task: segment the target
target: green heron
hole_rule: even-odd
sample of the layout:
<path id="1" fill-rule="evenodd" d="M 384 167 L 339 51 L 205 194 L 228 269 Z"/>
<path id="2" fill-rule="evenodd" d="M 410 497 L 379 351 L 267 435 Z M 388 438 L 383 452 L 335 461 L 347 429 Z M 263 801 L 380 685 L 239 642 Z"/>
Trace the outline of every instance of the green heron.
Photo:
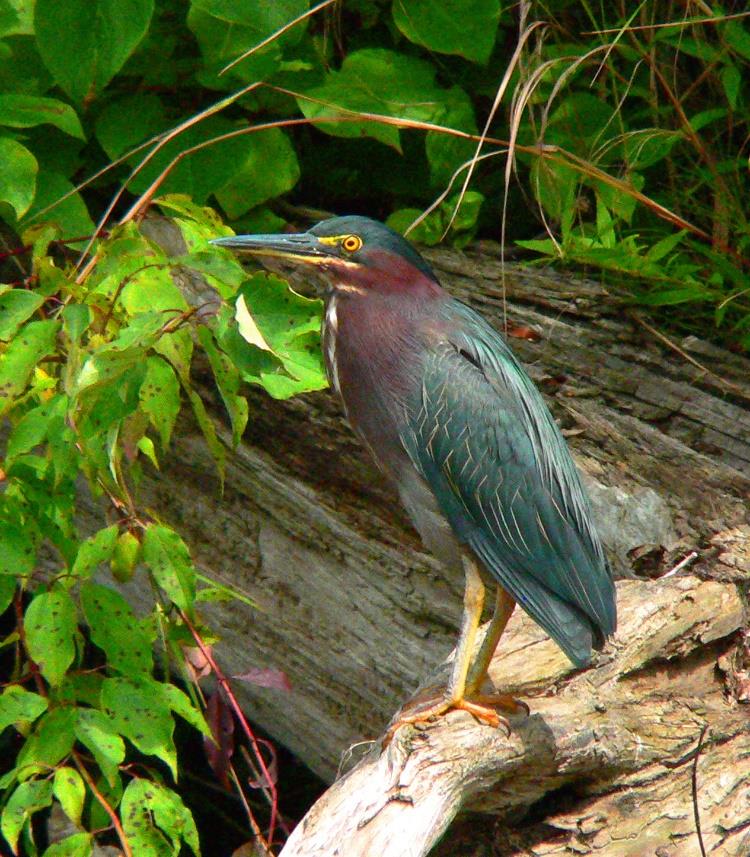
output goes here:
<path id="1" fill-rule="evenodd" d="M 497 708 L 513 713 L 526 706 L 506 695 L 481 693 L 490 661 L 516 602 L 550 635 L 576 667 L 585 666 L 617 626 L 613 578 L 594 527 L 589 502 L 565 442 L 542 397 L 501 336 L 474 311 L 448 295 L 425 260 L 402 236 L 377 221 L 357 216 L 329 218 L 302 234 L 244 235 L 217 239 L 214 243 L 237 251 L 317 267 L 329 282 L 323 326 L 323 348 L 330 384 L 341 398 L 349 422 L 392 483 L 426 546 L 445 564 L 465 573 L 464 610 L 459 640 L 447 688 L 420 701 L 398 718 L 392 729 L 458 708 L 491 725 L 510 727 Z M 476 654 L 477 633 L 485 601 L 485 583 L 497 584 L 494 614 Z"/>

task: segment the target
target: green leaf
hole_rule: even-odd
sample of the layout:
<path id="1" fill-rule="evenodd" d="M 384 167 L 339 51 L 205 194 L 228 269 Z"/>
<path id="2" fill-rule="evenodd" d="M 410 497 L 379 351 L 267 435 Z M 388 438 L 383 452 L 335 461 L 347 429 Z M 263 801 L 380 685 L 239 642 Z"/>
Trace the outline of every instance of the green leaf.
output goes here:
<path id="1" fill-rule="evenodd" d="M 267 79 L 278 70 L 282 59 L 281 42 L 293 40 L 302 34 L 304 25 L 293 29 L 283 36 L 234 65 L 230 73 L 222 77 L 218 76 L 223 67 L 237 58 L 295 16 L 284 17 L 277 27 L 273 26 L 276 14 L 284 9 L 287 2 L 295 3 L 305 11 L 308 6 L 297 0 L 284 0 L 272 3 L 255 0 L 250 0 L 243 4 L 233 4 L 238 8 L 243 5 L 250 23 L 243 23 L 222 19 L 222 15 L 209 14 L 193 2 L 188 13 L 187 23 L 200 45 L 204 69 L 199 75 L 199 80 L 209 88 L 227 89 L 234 88 L 233 79 L 249 82 Z M 200 5 L 210 8 L 214 5 L 208 2 Z"/>
<path id="2" fill-rule="evenodd" d="M 101 696 L 102 705 L 108 714 L 117 732 L 128 738 L 135 747 L 143 753 L 157 756 L 167 764 L 176 780 L 177 774 L 176 752 L 173 739 L 174 722 L 169 705 L 162 692 L 160 684 L 154 681 L 143 679 L 108 678 L 103 681 Z"/>
<path id="3" fill-rule="evenodd" d="M 111 785 L 117 780 L 118 767 L 125 759 L 125 745 L 113 720 L 101 711 L 94 709 L 87 709 L 79 708 L 77 714 L 77 722 L 75 726 L 75 734 L 78 740 L 90 750 L 104 776 Z"/>
<path id="4" fill-rule="evenodd" d="M 49 780 L 30 780 L 19 785 L 10 797 L 3 811 L 0 820 L 0 831 L 15 854 L 19 835 L 26 824 L 34 813 L 47 807 L 52 803 L 53 795 L 53 783 Z"/>
<path id="5" fill-rule="evenodd" d="M 23 392 L 36 365 L 55 348 L 56 336 L 60 326 L 59 321 L 49 320 L 28 322 L 15 336 L 0 359 L 0 416 L 10 409 L 16 397 Z"/>
<path id="6" fill-rule="evenodd" d="M 21 289 L 11 289 L 0 295 L 0 340 L 7 341 L 12 337 L 20 325 L 28 319 L 44 302 L 44 297 L 34 292 Z"/>
<path id="7" fill-rule="evenodd" d="M 19 685 L 9 685 L 0 696 L 0 733 L 9 725 L 18 724 L 25 728 L 47 710 L 48 700 L 38 694 L 27 691 Z"/>
<path id="8" fill-rule="evenodd" d="M 118 671 L 126 675 L 150 674 L 153 666 L 151 644 L 127 601 L 116 591 L 108 587 L 93 583 L 88 583 L 81 587 L 81 601 L 85 617 L 89 625 L 92 641 L 107 655 L 107 667 Z"/>
<path id="9" fill-rule="evenodd" d="M 167 854 L 177 855 L 183 842 L 199 857 L 200 853 L 199 839 L 192 815 L 175 792 L 153 781 L 135 778 L 128 785 L 122 798 L 121 811 L 124 831 L 135 853 L 145 856 Z"/>
<path id="10" fill-rule="evenodd" d="M 472 0 L 470 6 L 463 0 L 393 0 L 393 18 L 398 28 L 409 40 L 430 50 L 450 54 L 457 54 L 479 63 L 487 62 L 494 46 L 501 9 L 499 0 Z"/>
<path id="11" fill-rule="evenodd" d="M 78 344 L 83 334 L 88 328 L 91 322 L 91 308 L 83 304 L 76 304 L 72 303 L 65 306 L 62 313 L 63 321 L 63 328 L 65 333 L 73 344 Z"/>
<path id="12" fill-rule="evenodd" d="M 92 857 L 94 844 L 92 834 L 85 832 L 80 832 L 67 837 L 49 846 L 44 852 L 43 857 Z"/>
<path id="13" fill-rule="evenodd" d="M 239 368 L 246 380 L 264 385 L 271 395 L 282 398 L 304 390 L 323 389 L 327 384 L 320 348 L 319 336 L 322 302 L 316 299 L 308 299 L 291 290 L 286 282 L 272 275 L 258 274 L 249 279 L 238 292 L 234 322 L 229 322 L 227 329 L 220 332 L 219 340 L 222 347 Z M 262 351 L 268 351 L 279 361 L 284 371 L 275 370 L 274 362 L 263 358 Z M 261 354 L 261 360 L 253 366 L 253 352 Z"/>
<path id="14" fill-rule="evenodd" d="M 280 195 L 292 189 L 300 178 L 300 170 L 295 151 L 287 135 L 279 129 L 275 128 L 248 135 L 245 157 L 230 180 L 215 192 L 216 197 L 229 218 L 234 219 L 267 200 Z M 273 164 L 273 168 L 269 170 L 269 164 Z"/>
<path id="15" fill-rule="evenodd" d="M 38 665 L 43 676 L 54 686 L 59 684 L 75 656 L 74 636 L 76 629 L 76 609 L 68 592 L 60 586 L 49 591 L 37 594 L 27 609 L 24 619 L 27 646 L 31 657 Z"/>
<path id="16" fill-rule="evenodd" d="M 47 773 L 71 753 L 74 742 L 74 733 L 73 729 L 76 717 L 76 711 L 69 707 L 52 709 L 42 716 L 32 734 L 28 736 L 16 760 L 19 779 L 27 779 L 36 773 Z"/>
<path id="17" fill-rule="evenodd" d="M 53 786 L 54 795 L 60 803 L 66 815 L 76 826 L 80 827 L 86 788 L 82 778 L 76 769 L 69 767 L 60 767 L 55 772 Z"/>
<path id="18" fill-rule="evenodd" d="M 248 407 L 247 400 L 239 394 L 241 379 L 239 371 L 226 354 L 219 349 L 215 342 L 212 332 L 207 327 L 199 327 L 198 332 L 199 339 L 208 357 L 218 387 L 231 421 L 233 432 L 233 443 L 236 448 L 247 424 L 248 416 Z"/>
<path id="19" fill-rule="evenodd" d="M 213 422 L 199 394 L 185 383 L 182 383 L 193 411 L 194 415 L 203 435 L 210 453 L 216 466 L 221 483 L 223 488 L 225 468 L 225 450 L 218 436 Z"/>
<path id="20" fill-rule="evenodd" d="M 38 169 L 37 161 L 33 154 L 24 146 L 15 140 L 8 137 L 0 137 L 0 162 L 3 166 L 0 172 L 0 202 L 6 202 L 14 209 L 16 217 L 21 218 L 32 204 L 36 190 L 36 180 Z"/>
<path id="21" fill-rule="evenodd" d="M 73 192 L 74 186 L 67 178 L 57 172 L 41 168 L 37 178 L 37 192 L 32 205 L 22 219 L 21 226 L 25 226 L 30 223 L 39 224 L 45 223 L 57 225 L 64 239 L 85 238 L 94 234 L 95 227 L 81 193 Z M 69 245 L 74 249 L 83 248 L 83 242 L 78 241 Z M 49 206 L 53 206 L 42 215 L 37 214 Z"/>
<path id="22" fill-rule="evenodd" d="M 110 560 L 113 554 L 119 533 L 118 525 L 113 525 L 97 532 L 81 544 L 71 571 L 75 575 L 81 578 L 87 578 L 101 564 Z"/>
<path id="23" fill-rule="evenodd" d="M 128 189 L 135 193 L 143 193 L 171 162 L 184 151 L 200 144 L 208 145 L 186 156 L 172 169 L 159 189 L 160 194 L 188 194 L 197 204 L 202 204 L 219 188 L 223 187 L 237 172 L 239 167 L 253 149 L 253 144 L 248 140 L 256 134 L 243 135 L 212 144 L 207 143 L 220 136 L 240 129 L 238 125 L 221 116 L 213 116 L 187 129 L 165 145 L 129 184 Z M 133 156 L 130 162 L 134 164 L 142 159 L 141 154 Z"/>
<path id="24" fill-rule="evenodd" d="M 301 111 L 307 118 L 347 117 L 351 119 L 353 112 L 369 112 L 408 119 L 432 122 L 445 114 L 448 92 L 434 84 L 435 68 L 425 61 L 381 48 L 368 48 L 351 53 L 345 58 L 339 71 L 332 71 L 327 74 L 323 85 L 312 89 L 306 93 L 312 100 L 299 97 L 298 102 Z M 395 148 L 400 149 L 399 130 L 394 126 L 366 120 L 359 122 L 348 121 L 325 123 L 317 127 L 327 133 L 342 137 L 354 137 L 369 136 Z M 346 110 L 337 109 L 336 104 Z"/>
<path id="25" fill-rule="evenodd" d="M 11 603 L 16 590 L 17 581 L 14 577 L 7 575 L 0 574 L 0 615 L 2 615 Z"/>
<path id="26" fill-rule="evenodd" d="M 9 575 L 13 577 L 25 577 L 33 572 L 36 562 L 36 546 L 31 532 L 26 528 L 21 528 L 9 523 L 4 523 L 0 530 L 0 575 Z"/>
<path id="27" fill-rule="evenodd" d="M 37 45 L 45 64 L 61 87 L 78 103 L 85 103 L 96 96 L 120 69 L 146 33 L 153 10 L 153 0 L 65 0 L 64 4 L 56 0 L 37 0 L 35 8 L 35 25 Z"/>
<path id="28" fill-rule="evenodd" d="M 624 136 L 622 142 L 626 160 L 629 169 L 635 171 L 642 170 L 655 164 L 667 157 L 675 144 L 684 137 L 681 133 L 657 129 L 645 129 L 638 131 L 631 132 Z"/>
<path id="29" fill-rule="evenodd" d="M 167 122 L 163 105 L 157 95 L 150 93 L 137 93 L 109 102 L 97 119 L 95 128 L 96 138 L 111 159 L 115 159 L 137 145 L 165 130 Z"/>
<path id="30" fill-rule="evenodd" d="M 0 125 L 19 128 L 26 128 L 42 124 L 51 124 L 68 134 L 83 140 L 85 136 L 77 115 L 71 106 L 56 99 L 17 93 L 0 94 Z"/>
<path id="31" fill-rule="evenodd" d="M 163 450 L 167 449 L 176 420 L 180 410 L 180 385 L 172 366 L 159 356 L 148 356 L 146 374 L 139 392 L 141 408 L 148 415 L 150 423 L 159 433 Z"/>
<path id="32" fill-rule="evenodd" d="M 157 583 L 174 603 L 188 612 L 192 612 L 195 598 L 196 574 L 188 548 L 178 534 L 168 527 L 158 524 L 151 524 L 146 529 L 143 541 L 143 561 L 151 570 Z"/>
<path id="33" fill-rule="evenodd" d="M 165 699 L 171 710 L 182 718 L 205 736 L 211 738 L 212 734 L 201 711 L 195 707 L 188 696 L 175 685 L 166 683 L 161 683 L 161 688 Z"/>

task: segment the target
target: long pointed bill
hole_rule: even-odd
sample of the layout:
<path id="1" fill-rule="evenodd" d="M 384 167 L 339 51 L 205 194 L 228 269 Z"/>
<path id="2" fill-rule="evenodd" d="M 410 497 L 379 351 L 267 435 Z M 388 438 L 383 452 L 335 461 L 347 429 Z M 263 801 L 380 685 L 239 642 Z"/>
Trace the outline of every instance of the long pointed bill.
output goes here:
<path id="1" fill-rule="evenodd" d="M 325 243 L 311 233 L 301 233 L 297 234 L 271 234 L 230 236 L 215 239 L 210 242 L 242 254 L 246 253 L 256 256 L 264 256 L 311 264 L 323 265 L 332 263 L 347 264 L 341 259 L 337 245 Z"/>

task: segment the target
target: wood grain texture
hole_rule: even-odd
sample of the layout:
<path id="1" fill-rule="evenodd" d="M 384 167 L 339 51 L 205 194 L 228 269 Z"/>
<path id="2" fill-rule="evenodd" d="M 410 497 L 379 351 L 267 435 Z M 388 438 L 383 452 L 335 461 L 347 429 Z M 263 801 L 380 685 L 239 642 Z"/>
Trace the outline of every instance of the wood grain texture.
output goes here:
<path id="1" fill-rule="evenodd" d="M 464 850 L 460 823 L 436 849 L 441 856 L 485 854 L 509 856 L 582 853 L 679 857 L 696 854 L 684 768 L 667 766 L 694 747 L 703 723 L 709 726 L 699 766 L 706 788 L 706 840 L 716 854 L 742 854 L 750 812 L 741 770 L 748 771 L 747 706 L 735 701 L 716 662 L 733 663 L 750 565 L 750 361 L 689 337 L 675 343 L 695 364 L 654 336 L 621 299 L 594 282 L 500 265 L 494 244 L 468 254 L 436 249 L 427 253 L 445 286 L 502 329 L 506 309 L 509 331 L 530 327 L 538 339 L 509 338 L 564 429 L 592 496 L 602 537 L 620 575 L 641 578 L 620 583 L 622 631 L 596 668 L 573 676 L 562 654 L 518 613 L 492 670 L 501 687 L 515 685 L 531 702 L 533 713 L 508 739 L 455 714 L 424 735 L 400 736 L 385 756 L 365 754 L 395 711 L 451 652 L 459 623 L 462 586 L 425 553 L 396 499 L 345 424 L 338 404 L 328 391 L 278 403 L 250 390 L 250 423 L 241 447 L 229 457 L 224 496 L 196 427 L 183 423 L 168 467 L 144 480 L 140 501 L 180 529 L 206 573 L 241 590 L 259 604 L 257 611 L 237 602 L 206 606 L 205 617 L 222 638 L 215 651 L 228 674 L 253 666 L 283 669 L 292 683 L 291 693 L 242 685 L 237 688 L 250 716 L 329 782 L 342 766 L 351 772 L 335 785 L 328 802 L 368 771 L 386 791 L 369 788 L 349 806 L 343 796 L 337 812 L 357 817 L 369 834 L 401 830 L 414 806 L 398 799 L 402 785 L 420 802 L 420 770 L 445 770 L 445 778 L 428 779 L 433 819 L 423 825 L 425 848 L 461 806 L 490 812 L 493 821 L 473 824 Z M 305 829 L 323 830 L 321 819 L 330 814 L 336 828 L 336 813 L 320 809 L 284 853 L 390 853 L 385 850 L 335 852 L 337 837 L 306 852 L 298 842 Z M 651 581 L 694 551 L 695 558 L 675 579 Z M 216 419 L 223 420 L 220 401 L 207 382 L 201 389 Z M 200 285 L 188 284 L 202 302 Z"/>

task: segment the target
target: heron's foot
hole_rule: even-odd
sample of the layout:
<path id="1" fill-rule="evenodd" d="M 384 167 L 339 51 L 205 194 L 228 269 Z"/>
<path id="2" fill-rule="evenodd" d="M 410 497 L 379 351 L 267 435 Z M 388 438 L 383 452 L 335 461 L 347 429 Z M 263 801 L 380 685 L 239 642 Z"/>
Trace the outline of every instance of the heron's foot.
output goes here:
<path id="1" fill-rule="evenodd" d="M 501 694 L 480 694 L 453 699 L 446 694 L 445 689 L 432 687 L 426 689 L 403 706 L 390 724 L 383 741 L 383 747 L 388 746 L 398 729 L 403 726 L 429 722 L 454 710 L 466 711 L 479 721 L 494 728 L 503 728 L 507 736 L 511 733 L 510 724 L 507 718 L 498 713 L 499 709 L 511 715 L 521 714 L 526 717 L 529 713 L 529 706 L 509 695 Z"/>

